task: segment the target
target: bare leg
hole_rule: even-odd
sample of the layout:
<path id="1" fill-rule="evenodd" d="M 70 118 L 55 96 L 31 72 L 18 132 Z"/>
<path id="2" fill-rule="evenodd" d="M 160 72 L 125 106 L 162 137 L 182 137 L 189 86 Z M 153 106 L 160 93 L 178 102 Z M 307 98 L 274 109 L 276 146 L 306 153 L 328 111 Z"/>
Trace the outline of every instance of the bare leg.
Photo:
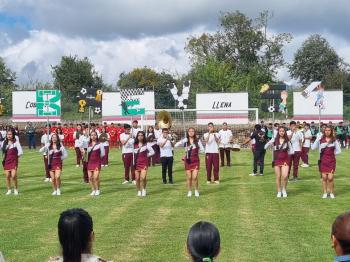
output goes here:
<path id="1" fill-rule="evenodd" d="M 94 190 L 99 190 L 100 183 L 99 178 L 99 174 L 100 172 L 98 171 L 94 171 L 93 175 L 94 179 Z"/>
<path id="2" fill-rule="evenodd" d="M 88 171 L 88 177 L 90 185 L 92 190 L 95 190 L 94 186 L 94 182 L 93 171 Z"/>
<path id="3" fill-rule="evenodd" d="M 320 174 L 322 175 L 322 185 L 323 193 L 326 194 L 327 194 L 327 174 L 325 173 Z"/>
<path id="4" fill-rule="evenodd" d="M 193 170 L 192 173 L 192 184 L 194 184 L 195 190 L 198 190 L 199 189 L 198 176 L 198 172 L 200 171 L 196 170 Z"/>
<path id="5" fill-rule="evenodd" d="M 11 188 L 11 171 L 5 171 L 6 181 L 6 185 L 8 190 L 12 189 Z"/>
<path id="6" fill-rule="evenodd" d="M 17 174 L 17 170 L 13 170 L 9 172 L 11 172 L 11 174 L 14 186 L 14 189 L 17 189 L 18 187 Z"/>
<path id="7" fill-rule="evenodd" d="M 330 193 L 334 193 L 334 175 L 333 173 L 329 173 L 328 176 L 328 181 L 329 189 Z"/>
<path id="8" fill-rule="evenodd" d="M 277 192 L 281 192 L 281 168 L 278 166 L 273 167 L 275 168 L 276 180 L 276 182 Z"/>
<path id="9" fill-rule="evenodd" d="M 140 171 L 135 170 L 135 174 L 136 184 L 137 191 L 140 191 L 141 190 L 140 181 Z"/>
<path id="10" fill-rule="evenodd" d="M 61 174 L 61 170 L 56 170 L 55 174 L 56 186 L 58 188 L 62 187 L 61 186 L 61 176 L 60 178 Z"/>
<path id="11" fill-rule="evenodd" d="M 192 189 L 192 184 L 191 171 L 187 170 L 186 171 L 186 183 L 188 191 L 191 191 Z"/>
<path id="12" fill-rule="evenodd" d="M 289 167 L 287 166 L 283 166 L 281 167 L 281 171 L 283 182 L 283 188 L 286 190 L 288 182 L 288 175 Z"/>
<path id="13" fill-rule="evenodd" d="M 146 189 L 147 181 L 147 170 L 142 170 L 140 175 L 141 177 L 141 187 L 142 189 Z"/>
<path id="14" fill-rule="evenodd" d="M 53 190 L 56 191 L 57 189 L 56 181 L 55 176 L 55 171 L 50 171 L 50 178 L 51 176 Z"/>

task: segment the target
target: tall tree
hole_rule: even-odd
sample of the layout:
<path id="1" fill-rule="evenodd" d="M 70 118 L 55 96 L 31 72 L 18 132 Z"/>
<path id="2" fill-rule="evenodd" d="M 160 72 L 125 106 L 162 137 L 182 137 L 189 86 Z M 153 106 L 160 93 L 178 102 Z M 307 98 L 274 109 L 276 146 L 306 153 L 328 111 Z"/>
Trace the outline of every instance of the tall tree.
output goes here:
<path id="1" fill-rule="evenodd" d="M 309 37 L 304 41 L 302 45 L 297 51 L 294 57 L 293 63 L 289 66 L 289 70 L 292 77 L 299 80 L 303 84 L 307 84 L 313 81 L 323 81 L 330 77 L 334 72 L 341 70 L 342 64 L 343 62 L 334 49 L 333 49 L 325 38 L 318 34 L 314 34 Z"/>
<path id="2" fill-rule="evenodd" d="M 16 87 L 15 81 L 16 79 L 16 74 L 7 67 L 3 59 L 0 56 L 0 90 L 1 90 L 0 94 L 0 98 L 4 98 L 1 101 L 5 109 L 4 115 L 5 114 L 11 114 L 12 110 L 12 91 L 14 91 Z"/>
<path id="3" fill-rule="evenodd" d="M 117 84 L 120 89 L 139 88 L 143 88 L 148 91 L 154 91 L 156 95 L 155 96 L 155 106 L 157 109 L 166 108 L 174 108 L 174 102 L 171 94 L 167 85 L 176 82 L 172 75 L 164 72 L 159 73 L 152 69 L 147 67 L 143 67 L 141 68 L 136 68 L 131 71 L 127 73 L 121 73 Z"/>

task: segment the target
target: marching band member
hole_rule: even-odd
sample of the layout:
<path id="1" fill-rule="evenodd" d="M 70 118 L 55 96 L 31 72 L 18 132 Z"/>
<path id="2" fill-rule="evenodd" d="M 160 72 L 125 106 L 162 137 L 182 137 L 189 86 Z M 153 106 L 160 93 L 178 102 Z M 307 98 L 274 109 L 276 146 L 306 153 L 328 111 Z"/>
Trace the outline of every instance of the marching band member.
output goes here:
<path id="1" fill-rule="evenodd" d="M 105 126 L 104 125 L 101 129 L 101 133 L 99 137 L 99 141 L 103 144 L 105 152 L 105 154 L 103 158 L 102 159 L 102 167 L 108 167 L 109 161 L 109 145 L 110 137 Z"/>
<path id="2" fill-rule="evenodd" d="M 154 156 L 154 160 L 155 164 L 159 164 L 161 163 L 160 160 L 160 149 L 159 145 L 156 144 L 154 147 L 155 154 Z M 159 127 L 158 123 L 156 123 L 154 129 L 154 133 L 156 141 L 157 140 L 161 137 L 162 133 L 162 131 Z"/>
<path id="3" fill-rule="evenodd" d="M 92 189 L 91 196 L 96 196 L 100 195 L 100 174 L 102 159 L 105 154 L 104 145 L 101 143 L 99 143 L 97 133 L 96 131 L 92 131 L 90 134 L 90 138 L 87 150 L 83 149 L 83 154 L 87 153 L 87 168 L 89 181 Z"/>
<path id="4" fill-rule="evenodd" d="M 287 193 L 286 189 L 288 181 L 289 162 L 289 155 L 293 153 L 293 149 L 292 145 L 289 140 L 284 127 L 280 126 L 278 130 L 277 136 L 266 144 L 264 148 L 266 149 L 271 146 L 273 146 L 273 162 L 272 164 L 274 168 L 276 176 L 277 196 L 278 198 L 283 197 L 287 197 Z M 281 178 L 282 180 L 282 188 L 281 185 Z"/>
<path id="5" fill-rule="evenodd" d="M 62 144 L 64 140 L 64 138 L 65 138 L 63 133 L 62 128 L 59 127 L 57 128 L 55 133 L 57 134 L 59 139 Z"/>
<path id="6" fill-rule="evenodd" d="M 162 176 L 163 184 L 167 184 L 166 172 L 167 173 L 168 171 L 169 184 L 173 184 L 173 160 L 174 162 L 173 155 L 173 151 L 174 141 L 173 137 L 169 134 L 169 129 L 167 128 L 163 128 L 162 130 L 162 134 L 158 140 L 157 139 L 157 144 L 160 148 L 160 156 L 162 167 Z"/>
<path id="7" fill-rule="evenodd" d="M 81 124 L 77 124 L 75 132 L 73 133 L 74 141 L 74 145 L 76 156 L 76 167 L 80 167 L 80 165 L 82 162 L 81 146 L 81 141 L 80 137 L 84 135 L 83 134 L 82 125 Z"/>
<path id="8" fill-rule="evenodd" d="M 129 124 L 125 124 L 124 127 L 124 131 L 125 132 L 120 135 L 120 140 L 122 147 L 122 158 L 124 166 L 124 182 L 121 184 L 128 184 L 130 180 L 130 173 L 131 171 L 132 184 L 136 184 L 135 180 L 134 159 L 133 149 L 134 147 L 134 139 L 132 138 L 131 127 Z"/>
<path id="9" fill-rule="evenodd" d="M 213 168 L 214 178 L 214 182 L 215 184 L 219 184 L 219 153 L 218 146 L 220 142 L 220 136 L 214 129 L 214 125 L 211 121 L 209 124 L 208 122 L 208 132 L 204 134 L 205 148 L 206 158 L 207 185 L 211 183 L 211 176 L 212 170 Z"/>
<path id="10" fill-rule="evenodd" d="M 155 152 L 156 152 L 157 140 L 155 136 L 154 129 L 152 126 L 149 126 L 147 132 L 146 137 L 147 135 L 147 144 L 152 147 Z M 155 166 L 155 160 L 156 154 L 152 155 L 154 156 L 149 157 L 149 166 Z"/>
<path id="11" fill-rule="evenodd" d="M 176 147 L 184 146 L 186 155 L 183 159 L 185 168 L 186 178 L 186 183 L 188 191 L 187 197 L 192 197 L 192 190 L 194 186 L 194 193 L 196 197 L 200 197 L 199 196 L 198 175 L 200 167 L 200 162 L 199 153 L 204 152 L 204 148 L 200 140 L 198 139 L 194 128 L 189 128 L 187 131 L 186 137 L 175 144 L 175 148 Z"/>
<path id="12" fill-rule="evenodd" d="M 51 182 L 50 170 L 49 169 L 48 164 L 47 151 L 43 151 L 43 158 L 45 170 L 46 177 L 44 181 L 47 182 Z M 50 127 L 48 126 L 46 126 L 44 130 L 44 133 L 41 138 L 41 146 L 43 147 L 50 142 L 51 138 L 51 136 L 49 133 Z"/>
<path id="13" fill-rule="evenodd" d="M 122 127 L 120 123 L 118 123 L 116 130 L 116 147 L 120 149 L 121 147 L 120 139 L 120 135 L 124 132 L 124 128 Z"/>
<path id="14" fill-rule="evenodd" d="M 301 159 L 303 163 L 301 166 L 304 167 L 309 167 L 309 159 L 308 157 L 309 151 L 311 144 L 312 134 L 310 128 L 310 124 L 306 123 L 304 126 L 303 135 L 304 139 L 302 147 L 302 150 Z"/>
<path id="15" fill-rule="evenodd" d="M 136 120 L 132 121 L 132 134 L 133 138 L 137 138 L 136 137 L 139 131 L 142 131 L 141 128 L 138 127 L 138 122 L 139 121 Z"/>
<path id="16" fill-rule="evenodd" d="M 18 190 L 17 175 L 18 161 L 19 157 L 23 154 L 22 148 L 17 137 L 16 139 L 13 130 L 8 130 L 6 135 L 6 139 L 1 142 L 0 143 L 3 156 L 2 165 L 3 165 L 4 173 L 6 177 L 6 181 L 7 191 L 6 195 L 11 195 L 11 178 L 14 186 L 14 194 L 17 195 L 19 194 Z"/>
<path id="17" fill-rule="evenodd" d="M 65 159 L 68 155 L 67 151 L 61 143 L 60 139 L 56 133 L 54 133 L 51 137 L 50 142 L 48 143 L 38 151 L 42 153 L 46 152 L 47 156 L 48 154 L 49 163 L 48 167 L 50 171 L 50 173 L 52 184 L 54 190 L 52 194 L 53 195 L 61 195 L 61 189 L 60 191 L 61 182 L 61 178 L 60 178 L 62 170 L 63 164 L 63 159 Z"/>
<path id="18" fill-rule="evenodd" d="M 314 143 L 313 143 L 311 148 L 314 150 L 317 148 L 320 150 L 319 171 L 322 175 L 322 180 L 323 194 L 322 198 L 328 198 L 328 188 L 329 190 L 329 194 L 330 198 L 335 198 L 334 193 L 334 175 L 336 167 L 336 159 L 335 155 L 340 154 L 341 152 L 341 147 L 339 143 L 336 139 L 334 135 L 334 131 L 332 127 L 327 126 L 324 131 L 322 136 L 318 137 Z"/>
<path id="19" fill-rule="evenodd" d="M 232 147 L 232 146 L 231 142 L 233 137 L 232 132 L 233 131 L 229 130 L 226 122 L 224 122 L 223 125 L 222 129 L 219 131 L 220 139 L 219 150 L 220 148 L 220 153 L 221 167 L 225 166 L 224 165 L 224 160 L 226 154 L 226 156 L 227 166 L 231 166 L 231 158 L 230 154 Z"/>
<path id="20" fill-rule="evenodd" d="M 298 173 L 299 163 L 301 155 L 302 146 L 303 136 L 302 132 L 298 130 L 297 125 L 295 121 L 291 121 L 290 124 L 290 130 L 287 131 L 288 140 L 291 142 L 293 149 L 294 153 L 289 156 L 290 158 L 289 168 L 288 177 L 289 178 L 292 166 L 293 164 L 293 181 L 297 181 L 298 179 Z"/>
<path id="21" fill-rule="evenodd" d="M 89 183 L 88 166 L 88 157 L 87 151 L 89 144 L 90 138 L 89 134 L 89 130 L 87 126 L 84 126 L 83 132 L 82 135 L 80 135 L 78 143 L 80 152 L 81 152 L 81 156 L 83 169 L 83 180 L 85 183 Z"/>
<path id="22" fill-rule="evenodd" d="M 135 164 L 135 174 L 136 180 L 137 196 L 140 196 L 145 197 L 146 195 L 147 175 L 148 163 L 148 157 L 152 156 L 154 154 L 154 150 L 149 146 L 147 146 L 147 142 L 146 139 L 145 134 L 143 131 L 139 131 L 136 136 L 134 144 Z"/>

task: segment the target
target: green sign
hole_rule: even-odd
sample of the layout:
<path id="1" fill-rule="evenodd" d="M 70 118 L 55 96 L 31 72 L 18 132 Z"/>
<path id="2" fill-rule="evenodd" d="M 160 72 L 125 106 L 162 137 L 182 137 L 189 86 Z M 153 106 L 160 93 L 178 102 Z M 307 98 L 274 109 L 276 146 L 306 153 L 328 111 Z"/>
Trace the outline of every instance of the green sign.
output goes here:
<path id="1" fill-rule="evenodd" d="M 145 108 L 134 108 L 134 106 L 136 106 L 140 105 L 140 101 L 138 100 L 129 100 L 131 101 L 126 101 L 122 103 L 122 116 L 127 116 L 144 115 L 145 113 Z"/>
<path id="2" fill-rule="evenodd" d="M 37 116 L 60 116 L 61 114 L 61 107 L 60 103 L 61 97 L 61 92 L 58 90 L 37 90 L 36 93 L 36 112 Z"/>

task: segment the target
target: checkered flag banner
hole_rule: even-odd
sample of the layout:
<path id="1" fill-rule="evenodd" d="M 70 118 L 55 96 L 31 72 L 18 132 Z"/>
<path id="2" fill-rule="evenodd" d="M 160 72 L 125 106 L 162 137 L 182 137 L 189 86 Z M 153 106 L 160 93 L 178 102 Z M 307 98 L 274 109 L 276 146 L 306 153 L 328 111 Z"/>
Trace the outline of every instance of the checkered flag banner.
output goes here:
<path id="1" fill-rule="evenodd" d="M 144 88 L 135 88 L 133 89 L 121 89 L 120 92 L 121 100 L 122 102 L 129 101 L 140 100 L 137 98 L 133 98 L 133 96 L 137 96 L 144 95 Z"/>

